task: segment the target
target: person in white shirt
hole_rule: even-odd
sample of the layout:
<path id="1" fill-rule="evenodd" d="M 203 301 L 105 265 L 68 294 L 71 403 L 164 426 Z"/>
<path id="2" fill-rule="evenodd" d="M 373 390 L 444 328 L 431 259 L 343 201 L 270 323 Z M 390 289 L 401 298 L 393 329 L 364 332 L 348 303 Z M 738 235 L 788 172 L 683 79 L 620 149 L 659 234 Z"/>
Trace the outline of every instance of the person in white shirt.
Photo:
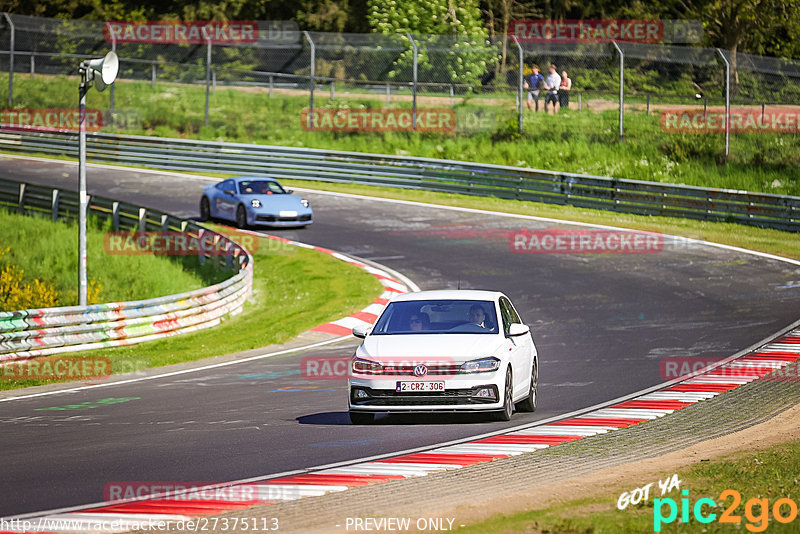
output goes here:
<path id="1" fill-rule="evenodd" d="M 555 65 L 551 64 L 549 68 L 549 74 L 545 80 L 545 89 L 547 92 L 545 100 L 545 110 L 549 112 L 548 107 L 548 103 L 553 102 L 553 114 L 558 111 L 557 106 L 559 105 L 558 98 L 558 90 L 561 83 L 561 78 L 557 73 L 557 69 Z"/>

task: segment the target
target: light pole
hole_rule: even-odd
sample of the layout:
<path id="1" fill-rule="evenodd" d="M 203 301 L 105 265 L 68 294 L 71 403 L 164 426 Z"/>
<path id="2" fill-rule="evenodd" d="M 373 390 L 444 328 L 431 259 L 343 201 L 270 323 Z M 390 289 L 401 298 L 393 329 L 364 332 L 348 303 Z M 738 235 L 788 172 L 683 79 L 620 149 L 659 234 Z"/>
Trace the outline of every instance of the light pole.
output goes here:
<path id="1" fill-rule="evenodd" d="M 86 243 L 86 221 L 88 206 L 88 198 L 86 190 L 86 94 L 93 84 L 98 91 L 103 91 L 107 86 L 113 83 L 118 73 L 119 61 L 116 53 L 112 51 L 103 58 L 83 61 L 79 68 L 81 79 L 79 90 L 79 306 L 87 306 L 87 288 L 88 290 L 86 267 L 87 260 Z"/>

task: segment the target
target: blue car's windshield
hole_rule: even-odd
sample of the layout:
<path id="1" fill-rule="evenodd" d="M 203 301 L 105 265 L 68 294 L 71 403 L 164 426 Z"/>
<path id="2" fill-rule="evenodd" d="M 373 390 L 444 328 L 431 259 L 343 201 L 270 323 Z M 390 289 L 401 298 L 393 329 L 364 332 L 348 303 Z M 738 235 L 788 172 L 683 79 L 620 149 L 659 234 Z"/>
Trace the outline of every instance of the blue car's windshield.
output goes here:
<path id="1" fill-rule="evenodd" d="M 279 183 L 271 181 L 261 180 L 253 180 L 251 181 L 241 181 L 239 184 L 240 194 L 286 194 L 286 192 Z"/>
<path id="2" fill-rule="evenodd" d="M 402 334 L 453 334 L 457 333 L 498 334 L 498 324 L 494 303 L 490 301 L 460 300 L 422 300 L 420 301 L 394 302 L 389 304 L 372 330 L 373 335 Z"/>

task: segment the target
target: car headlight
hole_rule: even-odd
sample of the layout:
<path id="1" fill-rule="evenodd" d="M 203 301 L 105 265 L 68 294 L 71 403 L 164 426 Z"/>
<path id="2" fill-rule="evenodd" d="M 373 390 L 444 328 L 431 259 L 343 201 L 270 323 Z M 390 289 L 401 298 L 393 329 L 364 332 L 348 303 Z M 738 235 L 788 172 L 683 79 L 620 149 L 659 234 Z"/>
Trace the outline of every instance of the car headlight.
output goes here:
<path id="1" fill-rule="evenodd" d="M 306 199 L 301 199 L 301 203 L 304 207 L 308 208 L 310 205 L 309 201 Z"/>
<path id="2" fill-rule="evenodd" d="M 352 362 L 352 370 L 354 373 L 365 374 L 377 374 L 381 372 L 383 368 L 381 364 L 372 361 L 359 358 L 355 358 Z"/>
<path id="3" fill-rule="evenodd" d="M 461 365 L 460 372 L 463 373 L 471 373 L 490 372 L 498 370 L 500 365 L 500 360 L 495 357 L 487 357 L 489 358 L 484 358 L 468 361 Z"/>
<path id="4" fill-rule="evenodd" d="M 252 199 L 251 202 L 251 206 L 254 208 L 259 208 L 261 207 L 261 203 L 259 199 Z"/>

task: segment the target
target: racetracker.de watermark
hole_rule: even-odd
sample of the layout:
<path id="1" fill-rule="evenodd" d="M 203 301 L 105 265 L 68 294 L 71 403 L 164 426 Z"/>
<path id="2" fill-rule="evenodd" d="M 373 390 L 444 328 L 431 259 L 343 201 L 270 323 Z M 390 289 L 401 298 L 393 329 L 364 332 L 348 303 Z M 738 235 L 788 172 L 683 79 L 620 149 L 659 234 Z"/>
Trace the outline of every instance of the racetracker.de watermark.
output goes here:
<path id="1" fill-rule="evenodd" d="M 623 42 L 654 43 L 662 42 L 664 38 L 664 24 L 658 20 L 554 20 L 546 19 L 536 20 L 529 20 L 514 20 L 509 23 L 508 32 L 521 43 L 608 43 L 616 41 Z"/>
<path id="2" fill-rule="evenodd" d="M 328 132 L 447 132 L 455 131 L 457 124 L 455 111 L 448 108 L 421 108 L 416 110 L 416 115 L 410 108 L 320 108 L 312 110 L 304 109 L 300 115 L 301 126 L 305 131 Z"/>
<path id="3" fill-rule="evenodd" d="M 45 380 L 52 381 L 66 381 L 102 378 L 110 376 L 112 371 L 111 359 L 107 357 L 93 357 L 89 358 L 53 356 L 14 361 L 3 364 L 0 368 L 0 380 L 31 381 Z"/>
<path id="4" fill-rule="evenodd" d="M 0 109 L 0 131 L 29 132 L 79 132 L 81 115 L 79 108 L 24 108 L 22 109 Z M 97 109 L 85 109 L 84 122 L 86 132 L 98 132 L 103 127 L 104 121 L 103 112 Z"/>
<path id="5" fill-rule="evenodd" d="M 516 231 L 510 234 L 508 244 L 511 252 L 521 254 L 540 254 L 544 253 L 557 254 L 636 254 L 659 253 L 664 250 L 664 237 L 660 234 L 654 233 L 630 232 L 617 230 L 573 229 L 543 229 L 541 230 L 524 230 Z"/>
<path id="6" fill-rule="evenodd" d="M 259 38 L 259 30 L 258 23 L 254 21 L 206 21 L 194 20 L 192 21 L 115 21 L 107 22 L 104 27 L 104 39 L 110 44 L 136 43 L 141 44 L 251 44 L 257 42 Z"/>
<path id="7" fill-rule="evenodd" d="M 720 379 L 730 378 L 734 379 L 749 376 L 754 376 L 766 380 L 800 380 L 800 367 L 796 364 L 777 364 L 769 359 L 769 354 L 765 354 L 763 359 L 759 358 L 750 358 L 735 360 L 729 364 L 710 369 L 711 366 L 720 364 L 721 359 L 697 357 L 673 357 L 663 358 L 660 362 L 660 375 L 663 380 L 673 380 L 679 378 L 686 378 L 705 371 Z"/>
<path id="8" fill-rule="evenodd" d="M 131 231 L 107 232 L 104 237 L 104 248 L 107 253 L 113 255 L 227 255 L 233 252 L 230 244 L 217 235 L 210 233 L 205 233 L 200 236 L 194 236 L 186 233 L 174 231 L 139 232 Z M 246 249 L 251 253 L 258 251 L 260 239 L 256 235 L 241 233 L 230 233 L 225 236 Z M 275 244 L 276 248 L 283 246 L 279 243 Z"/>
<path id="9" fill-rule="evenodd" d="M 800 107 L 790 108 L 769 108 L 765 109 L 741 107 L 730 109 L 730 133 L 800 133 Z M 726 114 L 725 110 L 683 109 L 662 109 L 660 117 L 660 126 L 663 131 L 669 133 L 722 133 L 726 131 Z"/>

